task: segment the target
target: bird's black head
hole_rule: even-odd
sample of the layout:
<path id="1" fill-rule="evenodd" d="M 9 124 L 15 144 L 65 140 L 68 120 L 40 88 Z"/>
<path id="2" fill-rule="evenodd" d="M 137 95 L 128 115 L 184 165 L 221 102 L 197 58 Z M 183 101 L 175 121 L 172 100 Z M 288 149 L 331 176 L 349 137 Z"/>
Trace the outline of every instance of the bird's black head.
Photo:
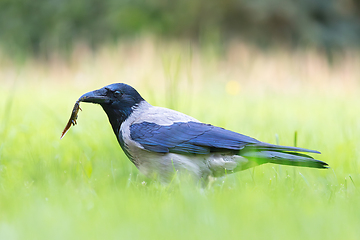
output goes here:
<path id="1" fill-rule="evenodd" d="M 129 117 L 133 110 L 133 107 L 135 107 L 144 100 L 136 90 L 130 86 L 126 84 L 122 83 L 115 83 L 97 90 L 87 93 L 81 96 L 78 101 L 81 102 L 88 102 L 98 104 L 100 104 L 106 113 L 108 117 L 114 131 L 117 136 L 119 129 L 122 122 L 126 120 Z"/>

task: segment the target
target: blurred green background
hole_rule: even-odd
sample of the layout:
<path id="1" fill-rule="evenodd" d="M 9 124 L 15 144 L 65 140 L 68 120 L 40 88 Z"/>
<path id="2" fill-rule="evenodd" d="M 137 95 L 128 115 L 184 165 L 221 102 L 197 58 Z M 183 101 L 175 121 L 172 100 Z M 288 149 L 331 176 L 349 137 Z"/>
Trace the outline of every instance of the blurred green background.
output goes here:
<path id="1" fill-rule="evenodd" d="M 353 0 L 304 0 L 300 1 L 260 0 L 190 1 L 86 0 L 0 0 L 0 240 L 45 239 L 229 239 L 359 239 L 360 213 L 360 53 L 360 2 Z M 149 179 L 142 175 L 124 154 L 118 144 L 105 114 L 99 106 L 83 103 L 78 122 L 63 139 L 59 139 L 74 103 L 84 93 L 115 82 L 123 82 L 135 87 L 150 104 L 178 110 L 205 122 L 254 137 L 262 141 L 317 150 L 323 154 L 313 156 L 328 163 L 332 169 L 323 170 L 267 164 L 214 180 L 208 187 L 203 188 L 184 179 L 177 179 L 169 185 L 163 185 L 155 179 Z"/>
<path id="2" fill-rule="evenodd" d="M 179 1 L 159 0 L 148 1 L 144 0 L 62 0 L 0 0 L 0 43 L 7 51 L 25 51 L 35 53 L 44 53 L 55 48 L 63 50 L 71 48 L 74 42 L 82 41 L 95 48 L 101 44 L 115 42 L 121 39 L 136 37 L 140 35 L 147 34 L 174 39 L 182 38 L 191 39 L 196 42 L 209 41 L 225 42 L 233 38 L 239 38 L 245 41 L 261 46 L 275 45 L 288 46 L 313 46 L 325 48 L 341 48 L 359 46 L 360 40 L 360 2 L 355 0 L 302 0 L 298 1 L 276 0 L 227 0 L 223 1 L 213 0 L 183 0 Z"/>

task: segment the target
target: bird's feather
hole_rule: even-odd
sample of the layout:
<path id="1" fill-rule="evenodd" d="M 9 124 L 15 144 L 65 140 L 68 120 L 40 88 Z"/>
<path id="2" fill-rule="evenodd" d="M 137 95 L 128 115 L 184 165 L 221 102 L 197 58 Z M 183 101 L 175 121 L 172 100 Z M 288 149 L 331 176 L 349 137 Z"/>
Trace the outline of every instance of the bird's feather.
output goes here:
<path id="1" fill-rule="evenodd" d="M 259 164 L 268 163 L 272 163 L 285 165 L 298 166 L 306 167 L 321 168 L 328 168 L 328 164 L 324 162 L 314 159 L 310 156 L 303 154 L 291 152 L 272 151 L 266 150 L 262 150 L 260 151 L 247 151 L 242 153 L 241 156 L 245 157 Z"/>
<path id="2" fill-rule="evenodd" d="M 246 146 L 250 149 L 259 150 L 286 151 L 318 152 L 316 151 L 300 148 L 280 146 L 264 143 L 253 138 L 215 126 L 198 122 L 176 122 L 171 125 L 160 125 L 148 122 L 144 122 L 140 123 L 137 123 L 130 126 L 130 135 L 133 140 L 141 144 L 147 150 L 160 153 L 166 153 L 170 152 L 174 153 L 193 154 L 208 154 L 214 151 L 238 151 L 242 149 Z"/>

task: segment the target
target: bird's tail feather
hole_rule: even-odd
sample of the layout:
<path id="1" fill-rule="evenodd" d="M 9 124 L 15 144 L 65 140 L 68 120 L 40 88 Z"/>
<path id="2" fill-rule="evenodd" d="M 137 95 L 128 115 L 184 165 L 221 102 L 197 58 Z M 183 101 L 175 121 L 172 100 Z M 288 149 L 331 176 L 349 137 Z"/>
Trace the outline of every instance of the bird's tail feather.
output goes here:
<path id="1" fill-rule="evenodd" d="M 262 150 L 258 151 L 248 151 L 240 155 L 247 158 L 248 158 L 254 161 L 259 164 L 270 163 L 280 164 L 285 165 L 297 166 L 317 168 L 328 168 L 328 164 L 324 162 L 317 160 L 312 157 L 304 154 L 293 152 L 275 151 L 267 150 Z"/>
<path id="2" fill-rule="evenodd" d="M 320 152 L 319 151 L 302 148 L 296 147 L 284 146 L 271 144 L 263 142 L 262 142 L 251 145 L 252 144 L 250 144 L 246 146 L 246 149 L 249 150 L 265 150 L 276 151 L 280 151 L 285 152 L 283 151 L 290 152 L 294 151 L 298 152 L 302 152 L 315 153 L 320 154 Z"/>

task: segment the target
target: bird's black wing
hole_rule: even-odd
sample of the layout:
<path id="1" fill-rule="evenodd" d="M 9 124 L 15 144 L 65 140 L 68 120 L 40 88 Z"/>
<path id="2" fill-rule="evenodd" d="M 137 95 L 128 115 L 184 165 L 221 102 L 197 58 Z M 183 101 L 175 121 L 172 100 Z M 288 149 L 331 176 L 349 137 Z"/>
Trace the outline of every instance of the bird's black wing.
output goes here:
<path id="1" fill-rule="evenodd" d="M 160 153 L 169 153 L 167 152 L 187 154 L 191 153 L 196 154 L 208 154 L 215 151 L 238 151 L 242 149 L 246 146 L 250 148 L 254 148 L 262 150 L 268 149 L 274 151 L 292 151 L 315 152 L 316 151 L 292 147 L 279 146 L 270 144 L 264 143 L 253 138 L 215 126 L 198 122 L 175 122 L 171 125 L 159 125 L 155 123 L 145 122 L 137 123 L 130 126 L 130 135 L 133 140 L 141 144 L 147 150 Z"/>

